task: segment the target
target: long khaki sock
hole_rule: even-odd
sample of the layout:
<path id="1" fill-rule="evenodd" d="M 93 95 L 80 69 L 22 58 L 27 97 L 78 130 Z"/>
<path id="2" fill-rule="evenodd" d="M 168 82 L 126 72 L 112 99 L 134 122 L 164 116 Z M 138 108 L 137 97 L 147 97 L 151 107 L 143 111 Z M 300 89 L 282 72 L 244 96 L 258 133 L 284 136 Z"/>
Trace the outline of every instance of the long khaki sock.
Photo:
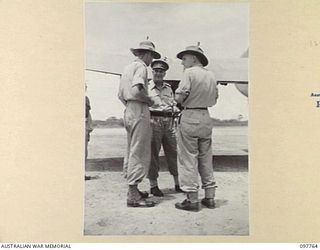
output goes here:
<path id="1" fill-rule="evenodd" d="M 127 196 L 128 200 L 139 200 L 141 198 L 139 192 L 138 193 L 138 189 L 137 185 L 129 185 L 128 190 L 128 194 Z"/>
<path id="2" fill-rule="evenodd" d="M 156 178 L 155 180 L 149 179 L 149 180 L 151 189 L 152 188 L 158 186 L 158 183 Z"/>
<path id="3" fill-rule="evenodd" d="M 206 188 L 205 191 L 205 198 L 210 199 L 214 199 L 215 197 L 215 190 L 216 188 L 214 187 L 212 188 Z"/>
<path id="4" fill-rule="evenodd" d="M 173 176 L 174 180 L 175 186 L 180 186 L 178 176 Z"/>
<path id="5" fill-rule="evenodd" d="M 191 192 L 187 193 L 187 196 L 191 203 L 195 203 L 199 202 L 198 197 L 198 192 Z"/>

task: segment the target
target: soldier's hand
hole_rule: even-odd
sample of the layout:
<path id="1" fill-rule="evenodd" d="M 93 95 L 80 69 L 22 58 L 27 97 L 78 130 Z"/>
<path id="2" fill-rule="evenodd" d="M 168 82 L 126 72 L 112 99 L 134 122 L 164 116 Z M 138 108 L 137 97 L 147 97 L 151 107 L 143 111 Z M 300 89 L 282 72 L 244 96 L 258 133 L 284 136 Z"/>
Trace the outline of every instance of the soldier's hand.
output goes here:
<path id="1" fill-rule="evenodd" d="M 183 109 L 182 104 L 181 103 L 177 103 L 177 105 L 176 105 L 179 110 L 182 111 Z"/>
<path id="2" fill-rule="evenodd" d="M 151 98 L 149 98 L 148 106 L 150 107 L 154 105 L 154 100 Z"/>

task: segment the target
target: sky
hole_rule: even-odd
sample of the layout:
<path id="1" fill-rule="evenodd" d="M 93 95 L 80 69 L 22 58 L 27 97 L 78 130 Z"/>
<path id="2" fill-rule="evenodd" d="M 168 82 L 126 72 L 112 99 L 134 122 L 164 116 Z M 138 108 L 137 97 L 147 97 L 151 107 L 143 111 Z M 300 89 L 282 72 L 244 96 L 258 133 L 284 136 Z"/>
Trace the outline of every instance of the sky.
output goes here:
<path id="1" fill-rule="evenodd" d="M 126 3 L 92 2 L 85 5 L 86 15 L 86 68 L 96 68 L 108 71 L 103 65 L 110 54 L 114 55 L 131 56 L 130 48 L 137 47 L 140 41 L 146 40 L 147 36 L 155 43 L 157 51 L 173 60 L 178 60 L 175 55 L 190 45 L 196 45 L 198 41 L 211 63 L 218 58 L 239 58 L 249 47 L 249 5 L 244 3 L 143 3 Z M 98 120 L 104 120 L 111 116 L 119 117 L 123 116 L 124 107 L 117 98 L 117 94 L 120 78 L 116 76 L 86 71 L 87 96 L 90 97 L 92 118 Z M 232 83 L 227 86 L 219 86 L 219 97 L 218 102 L 210 111 L 212 117 L 220 119 L 236 119 L 241 115 L 244 119 L 248 119 L 248 98 L 239 93 Z"/>

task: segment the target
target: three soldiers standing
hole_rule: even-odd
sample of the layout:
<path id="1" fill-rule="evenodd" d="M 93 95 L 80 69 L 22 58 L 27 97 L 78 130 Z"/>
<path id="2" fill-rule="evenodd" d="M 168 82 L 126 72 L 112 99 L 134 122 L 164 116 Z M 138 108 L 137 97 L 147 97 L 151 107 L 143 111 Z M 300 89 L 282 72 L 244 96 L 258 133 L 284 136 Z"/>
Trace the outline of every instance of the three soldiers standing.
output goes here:
<path id="1" fill-rule="evenodd" d="M 198 181 L 198 172 L 200 175 L 203 189 L 205 189 L 205 197 L 200 203 L 209 208 L 214 208 L 215 182 L 213 175 L 212 160 L 212 122 L 207 108 L 215 105 L 218 97 L 218 91 L 213 73 L 204 68 L 208 64 L 208 60 L 199 46 L 190 46 L 176 55 L 181 61 L 185 69 L 183 77 L 174 96 L 171 86 L 163 81 L 166 71 L 170 68 L 166 60 L 151 60 L 160 58 L 160 54 L 156 52 L 154 44 L 148 40 L 140 43 L 139 47 L 131 50 L 137 59 L 126 67 L 121 78 L 118 97 L 126 107 L 124 117 L 124 121 L 127 134 L 128 144 L 124 167 L 128 185 L 127 207 L 153 207 L 155 203 L 147 200 L 148 193 L 139 191 L 138 186 L 146 174 L 150 182 L 151 192 L 154 196 L 163 196 L 163 192 L 159 188 L 157 180 L 159 168 L 159 153 L 162 143 L 168 164 L 169 171 L 173 176 L 176 191 L 184 191 L 187 195 L 187 199 L 180 203 L 176 203 L 175 208 L 190 211 L 200 211 L 200 205 L 198 197 L 199 186 Z M 175 101 L 183 106 L 183 110 L 177 126 L 177 143 L 173 124 L 173 117 L 177 110 Z M 153 72 L 153 80 L 149 85 L 147 77 L 147 67 L 151 64 Z"/>

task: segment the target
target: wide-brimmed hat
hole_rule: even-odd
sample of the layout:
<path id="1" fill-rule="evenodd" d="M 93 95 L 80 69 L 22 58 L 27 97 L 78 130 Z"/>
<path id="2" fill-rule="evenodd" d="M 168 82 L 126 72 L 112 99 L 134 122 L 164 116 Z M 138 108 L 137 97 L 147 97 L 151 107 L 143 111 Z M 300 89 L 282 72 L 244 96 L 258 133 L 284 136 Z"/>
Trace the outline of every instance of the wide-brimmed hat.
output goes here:
<path id="1" fill-rule="evenodd" d="M 154 59 L 158 59 L 162 56 L 157 52 L 155 50 L 155 46 L 152 42 L 147 40 L 148 41 L 144 41 L 140 42 L 139 47 L 135 48 L 130 48 L 131 52 L 136 56 L 138 55 L 137 51 L 148 51 L 152 52 L 152 55 Z"/>
<path id="2" fill-rule="evenodd" d="M 152 69 L 162 69 L 166 71 L 169 69 L 169 66 L 167 62 L 167 58 L 165 57 L 166 58 L 157 59 L 152 61 L 151 66 Z"/>
<path id="3" fill-rule="evenodd" d="M 191 46 L 186 47 L 186 49 L 182 51 L 177 54 L 177 58 L 182 59 L 183 55 L 188 54 L 194 55 L 197 56 L 197 57 L 203 66 L 207 66 L 208 64 L 208 60 L 206 56 L 204 54 L 203 50 L 198 46 L 193 45 Z"/>

